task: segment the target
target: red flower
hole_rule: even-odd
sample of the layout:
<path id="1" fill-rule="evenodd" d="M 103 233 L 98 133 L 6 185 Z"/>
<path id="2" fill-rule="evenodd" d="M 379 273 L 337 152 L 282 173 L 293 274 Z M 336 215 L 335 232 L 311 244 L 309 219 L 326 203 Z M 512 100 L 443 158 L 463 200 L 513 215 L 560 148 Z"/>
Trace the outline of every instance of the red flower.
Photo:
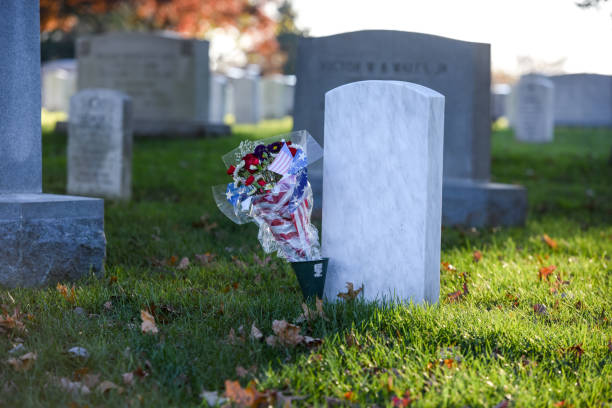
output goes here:
<path id="1" fill-rule="evenodd" d="M 254 180 L 254 176 L 251 175 L 246 179 L 245 184 L 246 185 L 248 186 L 252 184 Z"/>
<path id="2" fill-rule="evenodd" d="M 297 151 L 297 149 L 292 147 L 289 147 L 289 149 L 291 152 L 292 156 L 296 156 L 295 155 Z"/>
<path id="3" fill-rule="evenodd" d="M 245 162 L 245 166 L 247 170 L 251 173 L 255 172 L 257 170 L 251 169 L 251 165 L 255 166 L 259 164 L 259 159 L 253 154 L 250 153 L 243 157 L 243 159 Z"/>
<path id="4" fill-rule="evenodd" d="M 291 141 L 287 141 L 286 144 L 289 146 L 291 146 L 292 142 Z"/>
<path id="5" fill-rule="evenodd" d="M 266 180 L 260 179 L 256 182 L 261 186 L 265 186 L 266 182 L 264 181 Z"/>
<path id="6" fill-rule="evenodd" d="M 235 166 L 232 165 L 228 168 L 227 173 L 229 175 L 233 175 L 233 174 L 235 170 Z"/>

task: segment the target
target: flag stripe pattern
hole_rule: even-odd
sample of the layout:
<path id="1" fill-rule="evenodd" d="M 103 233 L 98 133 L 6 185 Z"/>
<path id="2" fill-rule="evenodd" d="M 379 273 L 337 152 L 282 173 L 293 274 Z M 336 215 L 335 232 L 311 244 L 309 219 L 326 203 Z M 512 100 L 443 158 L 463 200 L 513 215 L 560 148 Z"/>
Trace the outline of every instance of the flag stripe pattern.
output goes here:
<path id="1" fill-rule="evenodd" d="M 283 143 L 283 145 L 273 162 L 268 166 L 268 170 L 272 171 L 278 174 L 286 175 L 291 167 L 293 162 L 293 156 L 286 143 Z"/>

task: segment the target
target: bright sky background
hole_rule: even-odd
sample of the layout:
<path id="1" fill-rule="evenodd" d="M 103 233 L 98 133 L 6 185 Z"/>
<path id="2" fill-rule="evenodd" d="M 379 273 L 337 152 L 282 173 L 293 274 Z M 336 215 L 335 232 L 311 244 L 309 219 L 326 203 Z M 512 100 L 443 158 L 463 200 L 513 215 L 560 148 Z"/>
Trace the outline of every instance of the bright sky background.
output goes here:
<path id="1" fill-rule="evenodd" d="M 569 73 L 586 72 L 612 75 L 612 2 L 604 3 L 599 10 L 593 9 L 584 10 L 577 7 L 574 0 L 293 0 L 294 8 L 298 14 L 297 27 L 310 29 L 310 36 L 324 36 L 343 32 L 367 29 L 387 29 L 428 33 L 467 41 L 491 43 L 492 68 L 514 73 L 518 71 L 517 56 L 529 56 L 539 61 L 552 62 L 565 57 L 564 71 Z"/>

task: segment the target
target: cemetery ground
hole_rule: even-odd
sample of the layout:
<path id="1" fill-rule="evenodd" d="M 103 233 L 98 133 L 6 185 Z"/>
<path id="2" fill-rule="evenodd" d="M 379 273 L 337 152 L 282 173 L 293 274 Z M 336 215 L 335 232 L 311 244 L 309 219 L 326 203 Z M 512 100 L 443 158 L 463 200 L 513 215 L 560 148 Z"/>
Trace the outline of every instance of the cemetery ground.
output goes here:
<path id="1" fill-rule="evenodd" d="M 234 225 L 216 209 L 209 186 L 227 182 L 220 156 L 246 137 L 259 138 L 290 130 L 290 122 L 274 122 L 255 127 L 236 127 L 232 137 L 204 140 L 136 141 L 134 155 L 134 190 L 132 203 L 106 202 L 105 230 L 108 242 L 105 276 L 43 289 L 1 289 L 0 296 L 3 312 L 0 322 L 0 406 L 61 406 L 65 407 L 128 406 L 207 406 L 202 390 L 226 393 L 235 401 L 275 401 L 294 405 L 530 407 L 610 406 L 612 399 L 612 168 L 607 164 L 612 130 L 558 129 L 553 145 L 517 144 L 509 130 L 495 130 L 492 139 L 492 170 L 496 181 L 524 184 L 529 190 L 530 212 L 526 228 L 465 229 L 445 228 L 442 235 L 441 291 L 439 305 L 424 307 L 390 305 L 379 308 L 356 300 L 324 305 L 320 314 L 312 301 L 305 319 L 298 284 L 288 263 L 262 254 L 253 225 Z M 66 139 L 46 129 L 43 136 L 44 192 L 65 193 Z M 301 334 L 323 341 L 307 345 L 290 330 L 272 330 L 275 319 L 297 324 Z M 74 347 L 84 347 L 88 357 L 79 357 L 68 351 Z M 148 312 L 156 322 L 141 326 Z M 265 338 L 276 335 L 275 345 L 269 345 Z"/>

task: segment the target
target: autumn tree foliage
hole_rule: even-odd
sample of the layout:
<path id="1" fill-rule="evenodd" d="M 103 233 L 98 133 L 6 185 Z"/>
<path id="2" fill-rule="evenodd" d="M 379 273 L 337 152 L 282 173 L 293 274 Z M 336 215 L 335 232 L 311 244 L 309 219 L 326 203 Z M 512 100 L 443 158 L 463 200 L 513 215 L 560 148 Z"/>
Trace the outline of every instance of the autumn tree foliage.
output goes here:
<path id="1" fill-rule="evenodd" d="M 278 0 L 104 0 L 40 0 L 41 31 L 45 32 L 57 30 L 69 31 L 75 28 L 80 21 L 115 13 L 131 27 L 142 30 L 172 30 L 189 37 L 204 37 L 207 32 L 217 28 L 235 29 L 242 35 L 249 38 L 249 52 L 254 52 L 266 59 L 278 52 L 278 44 L 276 40 L 276 31 L 277 23 L 266 11 L 270 9 L 276 9 Z M 103 31 L 101 28 L 93 31 Z"/>

